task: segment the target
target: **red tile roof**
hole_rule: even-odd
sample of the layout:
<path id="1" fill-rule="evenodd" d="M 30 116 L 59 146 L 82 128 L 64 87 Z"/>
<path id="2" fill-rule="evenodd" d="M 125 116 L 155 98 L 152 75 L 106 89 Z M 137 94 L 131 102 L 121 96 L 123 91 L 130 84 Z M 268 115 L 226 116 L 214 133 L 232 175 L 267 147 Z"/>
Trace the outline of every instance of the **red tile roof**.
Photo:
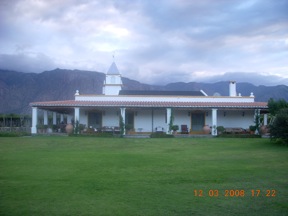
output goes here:
<path id="1" fill-rule="evenodd" d="M 147 102 L 148 101 L 83 101 L 68 100 L 64 101 L 56 101 L 40 102 L 36 102 L 30 103 L 30 106 L 35 107 L 92 107 L 180 107 L 184 107 L 205 108 L 250 108 L 267 109 L 268 107 L 266 102 L 168 102 L 154 101 L 156 102 L 151 101 Z"/>

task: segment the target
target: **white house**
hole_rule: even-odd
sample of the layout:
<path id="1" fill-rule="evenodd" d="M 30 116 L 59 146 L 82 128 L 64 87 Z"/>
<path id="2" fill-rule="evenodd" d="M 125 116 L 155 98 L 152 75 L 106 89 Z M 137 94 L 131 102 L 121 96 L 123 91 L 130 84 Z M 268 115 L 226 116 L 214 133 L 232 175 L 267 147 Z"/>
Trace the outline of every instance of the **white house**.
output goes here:
<path id="1" fill-rule="evenodd" d="M 68 123 L 72 120 L 77 121 L 81 124 L 98 129 L 110 127 L 119 127 L 120 114 L 123 118 L 124 123 L 132 126 L 136 133 L 149 133 L 159 131 L 170 133 L 169 127 L 172 117 L 173 121 L 173 125 L 179 125 L 180 132 L 188 127 L 188 133 L 196 134 L 203 133 L 203 126 L 208 125 L 211 129 L 211 135 L 217 135 L 216 126 L 222 126 L 232 128 L 242 128 L 247 129 L 250 125 L 254 125 L 255 113 L 260 113 L 261 110 L 267 111 L 268 107 L 266 102 L 255 102 L 253 93 L 248 96 L 237 95 L 236 86 L 236 81 L 230 81 L 229 86 L 229 96 L 209 96 L 203 91 L 144 91 L 122 90 L 122 85 L 121 75 L 114 61 L 108 71 L 103 86 L 103 94 L 86 95 L 76 91 L 74 100 L 58 101 L 36 102 L 31 103 L 32 111 L 32 126 L 31 131 L 33 135 L 37 133 L 36 126 L 38 122 L 38 109 L 44 110 L 44 125 L 48 123 L 48 112 L 53 112 L 53 124 L 56 124 L 56 118 L 58 113 L 62 122 L 66 114 Z M 265 114 L 264 124 L 267 124 L 267 117 Z"/>

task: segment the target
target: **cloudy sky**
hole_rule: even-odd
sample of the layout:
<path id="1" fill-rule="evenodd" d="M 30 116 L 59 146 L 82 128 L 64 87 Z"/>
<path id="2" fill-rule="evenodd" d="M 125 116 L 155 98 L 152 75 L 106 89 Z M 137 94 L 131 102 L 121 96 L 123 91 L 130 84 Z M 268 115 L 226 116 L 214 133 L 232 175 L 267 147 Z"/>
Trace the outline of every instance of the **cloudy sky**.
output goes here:
<path id="1" fill-rule="evenodd" d="M 41 72 L 57 68 L 68 69 L 78 69 L 103 72 L 107 72 L 115 55 L 115 61 L 122 75 L 149 84 L 174 82 L 178 81 L 191 82 L 230 72 L 259 73 L 265 75 L 277 75 L 288 79 L 288 0 L 118 0 L 0 0 L 0 68 L 26 72 Z"/>

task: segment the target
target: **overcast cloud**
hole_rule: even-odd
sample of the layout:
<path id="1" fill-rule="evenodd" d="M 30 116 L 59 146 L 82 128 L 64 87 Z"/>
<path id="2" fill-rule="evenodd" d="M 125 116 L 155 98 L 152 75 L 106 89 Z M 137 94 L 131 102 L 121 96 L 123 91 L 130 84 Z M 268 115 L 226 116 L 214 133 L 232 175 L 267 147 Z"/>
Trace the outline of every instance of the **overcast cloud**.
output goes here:
<path id="1" fill-rule="evenodd" d="M 40 72 L 57 68 L 78 69 L 106 72 L 113 60 L 115 54 L 115 61 L 122 75 L 146 83 L 166 83 L 179 81 L 190 82 L 206 79 L 212 76 L 221 75 L 227 72 L 254 72 L 266 75 L 277 75 L 288 79 L 288 0 L 193 0 L 66 0 L 0 0 L 0 68 L 28 72 Z"/>

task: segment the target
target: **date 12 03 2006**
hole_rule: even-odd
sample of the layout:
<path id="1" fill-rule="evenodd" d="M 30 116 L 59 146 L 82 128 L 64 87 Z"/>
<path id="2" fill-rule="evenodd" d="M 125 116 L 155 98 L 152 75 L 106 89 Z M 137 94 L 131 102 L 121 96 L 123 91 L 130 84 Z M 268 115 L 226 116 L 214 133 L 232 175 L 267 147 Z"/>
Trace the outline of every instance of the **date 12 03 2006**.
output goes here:
<path id="1" fill-rule="evenodd" d="M 235 189 L 225 190 L 212 189 L 205 191 L 200 189 L 198 190 L 194 190 L 194 196 L 201 197 L 205 196 L 214 197 L 224 196 L 225 197 L 242 197 L 246 196 L 259 197 L 263 196 L 268 197 L 276 197 L 276 190 L 272 189 L 266 190 L 260 190 L 256 189 L 248 190 L 233 190 Z"/>

